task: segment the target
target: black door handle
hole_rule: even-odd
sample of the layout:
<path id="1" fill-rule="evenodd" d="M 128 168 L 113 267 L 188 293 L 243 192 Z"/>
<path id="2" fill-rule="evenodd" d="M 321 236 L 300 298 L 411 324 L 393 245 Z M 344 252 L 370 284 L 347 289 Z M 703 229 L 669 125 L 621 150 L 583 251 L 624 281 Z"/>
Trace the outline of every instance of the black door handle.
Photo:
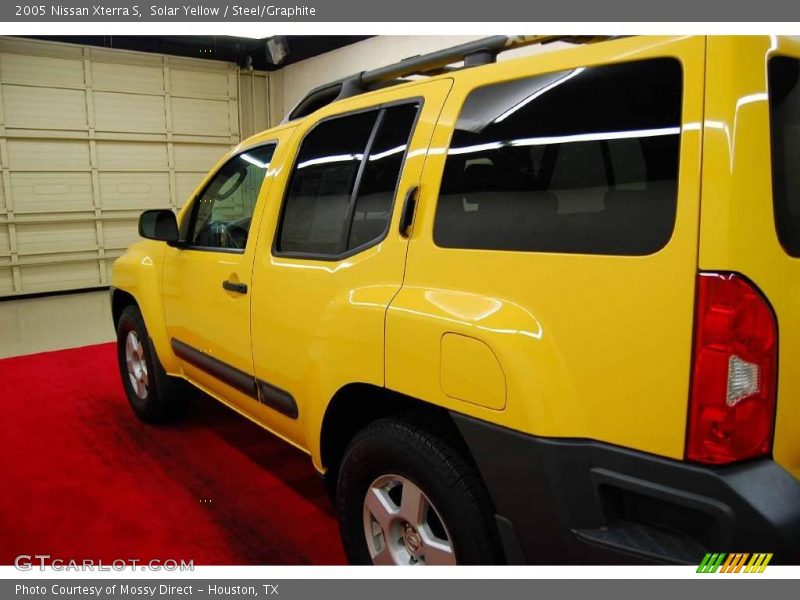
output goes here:
<path id="1" fill-rule="evenodd" d="M 413 186 L 407 191 L 402 209 L 399 226 L 399 231 L 402 237 L 408 237 L 410 228 L 413 223 L 416 204 L 416 193 L 418 189 L 418 186 Z"/>
<path id="2" fill-rule="evenodd" d="M 242 294 L 246 294 L 248 290 L 247 284 L 234 282 L 227 280 L 222 281 L 222 286 L 225 290 L 233 292 Z"/>

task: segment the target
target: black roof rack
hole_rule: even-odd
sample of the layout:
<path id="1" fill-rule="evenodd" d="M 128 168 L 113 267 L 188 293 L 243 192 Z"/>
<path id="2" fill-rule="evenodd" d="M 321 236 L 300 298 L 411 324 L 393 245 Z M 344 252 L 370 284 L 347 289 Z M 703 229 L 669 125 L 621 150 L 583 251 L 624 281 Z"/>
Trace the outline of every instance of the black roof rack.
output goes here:
<path id="1" fill-rule="evenodd" d="M 462 69 L 494 62 L 499 53 L 524 46 L 562 41 L 579 44 L 608 40 L 612 36 L 560 36 L 554 35 L 524 36 L 499 36 L 488 37 L 427 54 L 414 56 L 393 64 L 360 73 L 316 87 L 309 92 L 284 118 L 284 123 L 303 117 L 334 101 L 405 82 L 406 77 L 417 75 L 431 76 L 455 70 L 450 65 L 463 61 Z"/>

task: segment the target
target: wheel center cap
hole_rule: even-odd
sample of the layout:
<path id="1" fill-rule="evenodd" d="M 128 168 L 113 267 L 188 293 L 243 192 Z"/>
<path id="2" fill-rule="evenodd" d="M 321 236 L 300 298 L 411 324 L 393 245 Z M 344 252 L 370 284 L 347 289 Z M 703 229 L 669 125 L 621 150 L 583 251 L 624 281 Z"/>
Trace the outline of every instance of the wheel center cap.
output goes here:
<path id="1" fill-rule="evenodd" d="M 411 527 L 406 527 L 403 533 L 403 542 L 405 547 L 409 554 L 415 558 L 419 558 L 423 549 L 423 544 L 421 536 Z"/>

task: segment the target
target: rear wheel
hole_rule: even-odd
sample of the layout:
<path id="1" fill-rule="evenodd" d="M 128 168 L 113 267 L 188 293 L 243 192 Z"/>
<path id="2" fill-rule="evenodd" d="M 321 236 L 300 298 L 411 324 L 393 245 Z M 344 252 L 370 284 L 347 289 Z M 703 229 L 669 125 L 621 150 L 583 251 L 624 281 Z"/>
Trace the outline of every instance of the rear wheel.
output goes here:
<path id="1" fill-rule="evenodd" d="M 151 344 L 143 318 L 137 306 L 129 305 L 123 311 L 118 322 L 117 331 L 117 349 L 119 368 L 123 386 L 130 405 L 140 419 L 150 422 L 160 422 L 168 419 L 176 414 L 184 391 L 183 382 L 166 374 Z"/>
<path id="2" fill-rule="evenodd" d="M 503 557 L 494 521 L 494 514 L 480 477 L 472 466 L 442 438 L 412 422 L 401 419 L 384 419 L 369 425 L 355 436 L 344 454 L 337 487 L 337 507 L 343 541 L 350 561 L 355 564 L 414 565 L 496 564 L 502 562 Z"/>

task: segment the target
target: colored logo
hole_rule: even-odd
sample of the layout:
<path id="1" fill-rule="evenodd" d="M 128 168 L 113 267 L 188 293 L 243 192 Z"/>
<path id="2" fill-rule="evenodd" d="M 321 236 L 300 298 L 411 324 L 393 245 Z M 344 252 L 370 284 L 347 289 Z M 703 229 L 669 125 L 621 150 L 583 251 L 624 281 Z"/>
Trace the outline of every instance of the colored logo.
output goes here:
<path id="1" fill-rule="evenodd" d="M 732 553 L 728 554 L 724 553 L 706 553 L 696 572 L 699 573 L 763 573 L 773 556 L 773 553 Z"/>

